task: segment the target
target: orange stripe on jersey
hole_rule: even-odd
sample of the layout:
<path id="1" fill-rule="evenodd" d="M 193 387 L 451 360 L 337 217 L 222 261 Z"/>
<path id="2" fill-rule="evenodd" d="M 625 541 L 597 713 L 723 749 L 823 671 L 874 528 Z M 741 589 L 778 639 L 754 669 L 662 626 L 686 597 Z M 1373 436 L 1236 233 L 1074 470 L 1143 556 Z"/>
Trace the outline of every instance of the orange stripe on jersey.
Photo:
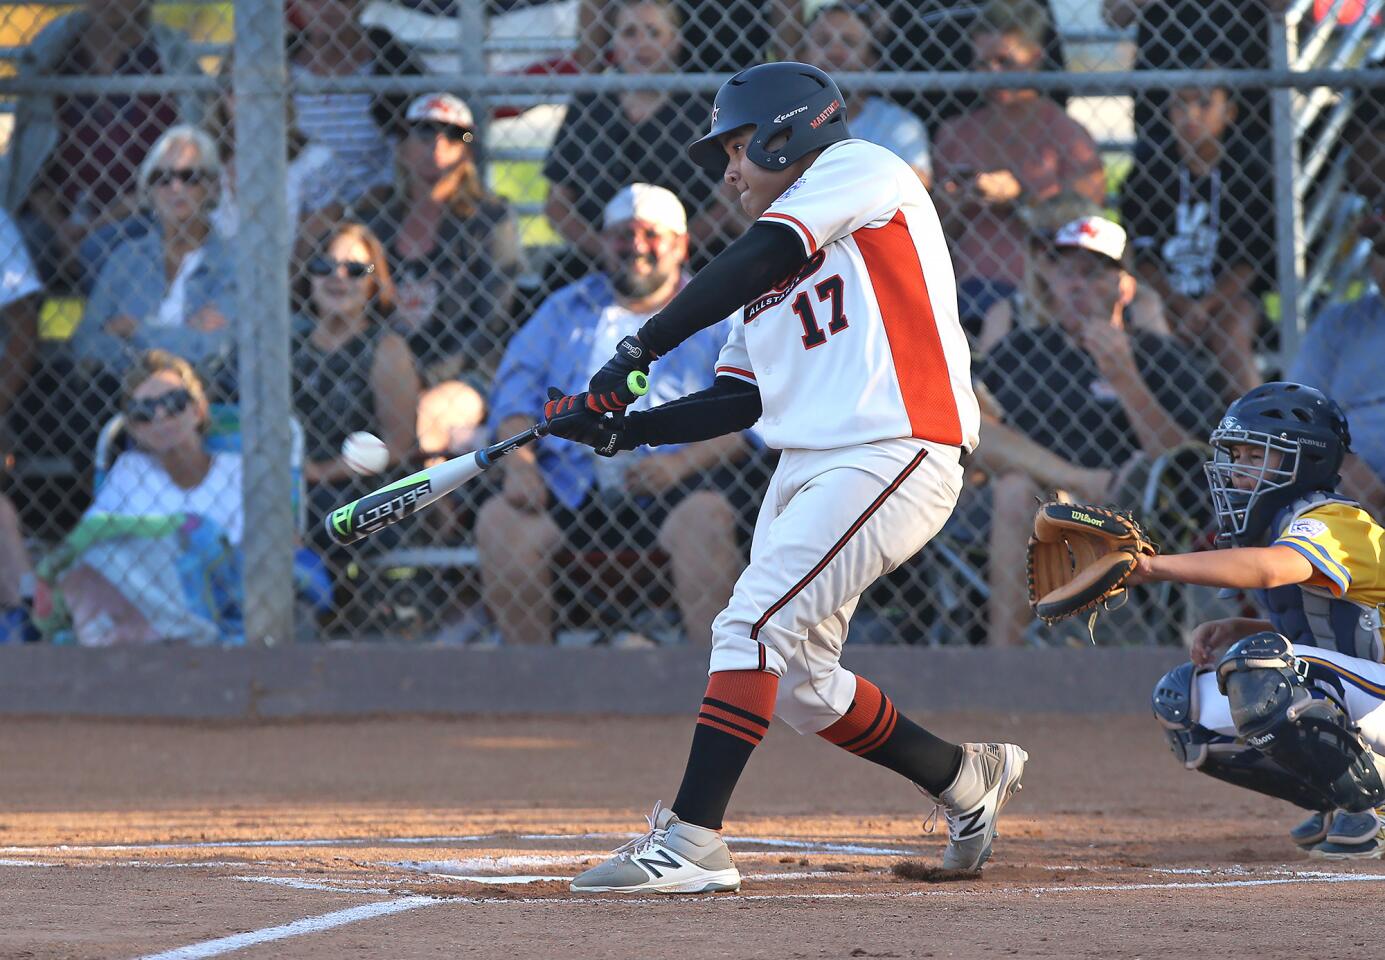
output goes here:
<path id="1" fill-rule="evenodd" d="M 811 256 L 817 252 L 818 248 L 814 234 L 798 219 L 790 215 L 780 212 L 773 211 L 762 214 L 762 219 L 778 219 L 789 223 L 802 233 L 809 246 L 807 253 Z"/>
<path id="2" fill-rule="evenodd" d="M 756 378 L 751 371 L 727 365 L 722 365 L 715 368 L 715 373 L 718 374 L 726 373 L 746 378 L 755 382 Z"/>
<path id="3" fill-rule="evenodd" d="M 859 229 L 851 235 L 860 249 L 878 302 L 913 437 L 951 445 L 962 445 L 962 428 L 948 368 L 917 249 L 902 211 L 898 211 L 887 225 L 873 229 Z"/>

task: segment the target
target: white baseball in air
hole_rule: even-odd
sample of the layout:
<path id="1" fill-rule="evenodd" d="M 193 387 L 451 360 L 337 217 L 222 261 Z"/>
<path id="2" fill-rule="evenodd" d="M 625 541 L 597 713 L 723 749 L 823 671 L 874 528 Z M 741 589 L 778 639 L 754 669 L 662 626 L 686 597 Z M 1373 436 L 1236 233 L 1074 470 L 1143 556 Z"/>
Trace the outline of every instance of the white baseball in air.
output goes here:
<path id="1" fill-rule="evenodd" d="M 385 469 L 389 460 L 389 452 L 385 442 L 368 432 L 354 432 L 344 440 L 341 450 L 342 458 L 349 468 L 359 474 L 377 474 Z"/>

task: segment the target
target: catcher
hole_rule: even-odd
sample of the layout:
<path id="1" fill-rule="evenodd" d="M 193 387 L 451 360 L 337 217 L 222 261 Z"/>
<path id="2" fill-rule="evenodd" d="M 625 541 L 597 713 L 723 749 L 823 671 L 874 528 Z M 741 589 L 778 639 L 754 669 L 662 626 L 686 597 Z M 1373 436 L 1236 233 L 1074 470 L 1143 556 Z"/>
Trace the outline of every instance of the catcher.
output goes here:
<path id="1" fill-rule="evenodd" d="M 1129 586 L 1156 581 L 1171 581 L 1251 592 L 1264 617 L 1223 619 L 1201 624 L 1193 633 L 1192 661 L 1169 671 L 1156 685 L 1152 705 L 1176 756 L 1187 768 L 1309 809 L 1311 816 L 1290 831 L 1291 840 L 1315 856 L 1332 859 L 1381 857 L 1381 824 L 1375 808 L 1385 803 L 1385 669 L 1382 664 L 1381 609 L 1385 602 L 1385 531 L 1359 505 L 1336 494 L 1340 469 L 1351 442 L 1342 409 L 1317 389 L 1280 381 L 1257 387 L 1233 403 L 1210 439 L 1214 456 L 1205 468 L 1218 526 L 1217 550 L 1158 556 L 1131 521 L 1115 522 L 1095 511 L 1085 529 L 1063 525 L 1070 518 L 1050 504 L 1040 513 L 1031 547 L 1031 593 L 1040 616 L 1062 616 L 1090 609 Z M 1052 558 L 1055 549 L 1071 549 L 1071 564 Z"/>

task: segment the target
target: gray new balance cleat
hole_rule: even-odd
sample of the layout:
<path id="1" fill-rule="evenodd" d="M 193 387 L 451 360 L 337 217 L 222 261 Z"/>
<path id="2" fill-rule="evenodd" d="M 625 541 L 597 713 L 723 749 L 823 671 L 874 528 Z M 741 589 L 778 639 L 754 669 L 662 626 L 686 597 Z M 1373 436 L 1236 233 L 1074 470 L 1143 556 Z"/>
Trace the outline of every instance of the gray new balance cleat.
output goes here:
<path id="1" fill-rule="evenodd" d="M 1333 817 L 1324 840 L 1311 849 L 1310 855 L 1317 858 L 1334 860 L 1357 859 L 1379 859 L 1385 850 L 1381 842 L 1381 822 L 1376 810 L 1367 810 L 1360 813 L 1337 812 Z"/>
<path id="2" fill-rule="evenodd" d="M 1021 789 L 1021 780 L 1028 757 L 1026 752 L 1016 745 L 1000 743 L 963 743 L 964 756 L 956 780 L 936 798 L 948 823 L 950 841 L 944 853 L 942 867 L 951 870 L 980 870 L 990 856 L 998 817 L 1005 803 Z"/>
<path id="3" fill-rule="evenodd" d="M 1334 811 L 1319 811 L 1312 814 L 1299 824 L 1289 831 L 1290 838 L 1298 846 L 1306 850 L 1316 846 L 1327 838 L 1328 830 L 1334 815 Z"/>
<path id="4" fill-rule="evenodd" d="M 619 847 L 607 861 L 580 874 L 571 881 L 570 890 L 583 893 L 650 893 L 687 894 L 737 891 L 742 880 L 727 846 L 717 831 L 682 822 L 669 810 L 658 803 L 648 818 L 649 832 Z"/>

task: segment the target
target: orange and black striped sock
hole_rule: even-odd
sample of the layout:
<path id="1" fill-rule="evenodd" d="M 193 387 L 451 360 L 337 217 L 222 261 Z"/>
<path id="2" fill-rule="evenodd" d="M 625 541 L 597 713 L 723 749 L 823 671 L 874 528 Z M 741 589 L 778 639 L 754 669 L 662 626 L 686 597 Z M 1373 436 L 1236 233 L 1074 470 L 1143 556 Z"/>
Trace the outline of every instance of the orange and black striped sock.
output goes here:
<path id="1" fill-rule="evenodd" d="M 691 750 L 684 777 L 673 805 L 674 812 L 685 822 L 712 829 L 720 829 L 731 795 L 752 752 L 768 730 L 777 693 L 778 677 L 771 673 L 747 670 L 719 672 L 711 675 L 694 732 Z"/>
<path id="2" fill-rule="evenodd" d="M 856 695 L 847 713 L 830 726 L 819 732 L 819 736 L 855 754 L 899 773 L 936 795 L 952 783 L 958 773 L 963 756 L 962 748 L 937 737 L 898 712 L 891 700 L 870 681 L 858 675 Z"/>

